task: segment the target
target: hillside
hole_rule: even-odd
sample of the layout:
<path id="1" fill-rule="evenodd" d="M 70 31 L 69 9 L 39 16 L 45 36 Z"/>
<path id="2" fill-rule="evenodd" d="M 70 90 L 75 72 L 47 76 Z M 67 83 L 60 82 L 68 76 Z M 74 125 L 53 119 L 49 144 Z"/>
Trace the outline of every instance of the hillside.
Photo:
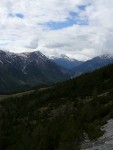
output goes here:
<path id="1" fill-rule="evenodd" d="M 43 88 L 39 90 L 34 91 L 30 93 L 27 93 L 22 96 L 14 96 L 0 102 L 0 146 L 0 150 L 58 150 L 79 150 L 82 142 L 87 134 L 90 140 L 99 138 L 103 133 L 100 129 L 102 125 L 106 123 L 107 120 L 113 117 L 113 65 L 108 66 L 90 73 L 88 73 L 76 78 L 53 86 L 48 88 Z"/>

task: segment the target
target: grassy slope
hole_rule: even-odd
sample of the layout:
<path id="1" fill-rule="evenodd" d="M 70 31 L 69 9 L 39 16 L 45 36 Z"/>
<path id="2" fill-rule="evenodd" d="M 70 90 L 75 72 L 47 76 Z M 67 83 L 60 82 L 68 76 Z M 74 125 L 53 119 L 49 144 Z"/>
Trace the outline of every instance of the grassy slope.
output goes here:
<path id="1" fill-rule="evenodd" d="M 74 150 L 78 149 L 81 142 L 84 138 L 84 133 L 87 133 L 90 139 L 95 139 L 102 135 L 100 128 L 102 124 L 106 122 L 107 119 L 113 117 L 113 65 L 101 69 L 81 76 L 75 79 L 70 80 L 57 85 L 50 88 L 41 89 L 30 93 L 21 94 L 9 97 L 7 100 L 1 101 L 0 106 L 0 140 L 0 149 L 3 150 L 50 150 Z"/>
<path id="2" fill-rule="evenodd" d="M 2 101 L 8 98 L 18 97 L 22 97 L 23 96 L 31 93 L 35 91 L 33 90 L 29 90 L 31 91 L 20 92 L 22 93 L 9 94 L 0 95 L 0 101 Z"/>

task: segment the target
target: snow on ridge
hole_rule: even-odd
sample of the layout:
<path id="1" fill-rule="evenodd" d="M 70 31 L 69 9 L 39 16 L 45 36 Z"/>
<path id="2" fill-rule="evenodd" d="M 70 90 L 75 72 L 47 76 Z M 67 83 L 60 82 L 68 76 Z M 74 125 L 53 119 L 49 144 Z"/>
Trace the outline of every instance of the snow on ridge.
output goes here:
<path id="1" fill-rule="evenodd" d="M 62 54 L 61 55 L 56 57 L 57 56 L 52 56 L 48 58 L 53 60 L 56 59 L 63 59 L 71 61 L 78 61 L 74 58 L 66 56 L 68 55 Z"/>
<path id="2" fill-rule="evenodd" d="M 58 56 L 48 56 L 48 58 L 53 60 L 56 59 L 61 59 L 59 58 L 65 59 L 71 61 L 86 61 L 92 59 L 91 57 L 90 59 L 90 57 L 86 55 L 78 54 L 77 53 L 73 55 L 73 56 L 69 54 L 68 55 L 62 54 Z"/>
<path id="3" fill-rule="evenodd" d="M 40 61 L 46 62 L 50 59 L 48 58 L 39 51 L 28 52 L 20 53 L 15 53 L 7 51 L 0 50 L 0 55 L 4 55 L 4 57 L 1 56 L 0 60 L 2 61 L 0 63 L 4 63 L 2 62 L 7 61 L 8 63 L 12 63 L 13 62 L 17 59 L 19 58 L 23 60 L 22 61 L 26 62 L 27 61 L 29 63 L 34 60 L 37 62 Z M 32 57 L 34 56 L 34 58 Z M 32 55 L 33 53 L 33 56 Z"/>

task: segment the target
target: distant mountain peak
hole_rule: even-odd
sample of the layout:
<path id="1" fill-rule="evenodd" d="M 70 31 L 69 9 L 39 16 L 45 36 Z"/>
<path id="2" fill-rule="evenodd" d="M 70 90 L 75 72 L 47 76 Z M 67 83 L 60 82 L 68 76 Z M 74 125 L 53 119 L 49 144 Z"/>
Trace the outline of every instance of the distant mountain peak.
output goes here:
<path id="1" fill-rule="evenodd" d="M 103 67 L 110 64 L 113 64 L 113 55 L 111 54 L 105 54 L 103 55 L 97 56 L 87 61 L 86 61 L 79 66 L 74 68 L 73 67 L 74 76 L 77 76 L 83 73 L 92 71 L 99 68 Z"/>
<path id="2" fill-rule="evenodd" d="M 50 57 L 50 59 L 51 59 L 58 65 L 67 69 L 71 69 L 81 64 L 83 62 L 81 61 L 80 61 L 74 58 L 68 57 L 68 56 L 64 54 L 60 54 L 62 55 L 56 57 L 54 56 Z"/>
<path id="3" fill-rule="evenodd" d="M 58 56 L 52 56 L 49 58 L 54 60 L 55 59 L 63 59 L 71 61 L 79 61 L 77 59 L 70 57 L 64 54 L 62 54 Z"/>
<path id="4" fill-rule="evenodd" d="M 70 57 L 64 54 L 62 54 L 61 53 L 60 58 L 62 58 L 72 61 L 79 61 L 77 59 Z"/>

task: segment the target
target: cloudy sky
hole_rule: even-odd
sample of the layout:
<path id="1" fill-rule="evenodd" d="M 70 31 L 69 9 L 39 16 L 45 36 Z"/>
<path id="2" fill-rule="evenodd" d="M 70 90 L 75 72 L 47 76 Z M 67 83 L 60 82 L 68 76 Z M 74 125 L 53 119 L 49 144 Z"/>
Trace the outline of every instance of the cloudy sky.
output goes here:
<path id="1" fill-rule="evenodd" d="M 39 50 L 43 53 L 47 55 L 55 55 L 66 54 L 73 57 L 78 58 L 82 58 L 82 59 L 96 56 L 105 53 L 113 53 L 113 0 L 53 0 L 0 0 L 0 49 L 4 50 L 8 50 L 14 52 L 18 52 Z"/>

